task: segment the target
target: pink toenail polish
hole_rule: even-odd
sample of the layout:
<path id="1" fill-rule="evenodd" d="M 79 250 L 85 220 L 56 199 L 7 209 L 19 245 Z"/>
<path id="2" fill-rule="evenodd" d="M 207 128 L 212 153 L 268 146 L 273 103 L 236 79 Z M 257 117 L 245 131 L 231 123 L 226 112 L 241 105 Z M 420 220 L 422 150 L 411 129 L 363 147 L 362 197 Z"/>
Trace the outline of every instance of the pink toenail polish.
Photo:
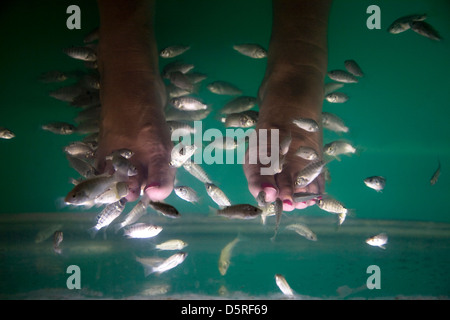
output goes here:
<path id="1" fill-rule="evenodd" d="M 152 183 L 146 186 L 144 190 L 146 190 L 150 188 L 156 187 L 160 187 L 160 183 L 155 182 L 153 183 Z"/>
<path id="2" fill-rule="evenodd" d="M 293 205 L 291 201 L 287 199 L 285 199 L 284 201 L 283 199 L 283 204 L 285 204 L 291 206 Z"/>
<path id="3" fill-rule="evenodd" d="M 271 184 L 269 183 L 262 183 L 261 186 L 262 189 L 269 188 L 271 188 L 275 190 L 277 189 Z"/>

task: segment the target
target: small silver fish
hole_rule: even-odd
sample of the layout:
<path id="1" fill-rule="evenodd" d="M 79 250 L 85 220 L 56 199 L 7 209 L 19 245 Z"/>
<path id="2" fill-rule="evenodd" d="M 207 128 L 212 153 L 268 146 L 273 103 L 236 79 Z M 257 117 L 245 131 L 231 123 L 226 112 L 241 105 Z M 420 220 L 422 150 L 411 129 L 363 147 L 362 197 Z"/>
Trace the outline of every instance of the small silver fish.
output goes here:
<path id="1" fill-rule="evenodd" d="M 342 140 L 336 140 L 331 142 L 324 145 L 324 153 L 330 156 L 332 156 L 339 160 L 339 155 L 346 154 L 346 155 L 350 154 L 354 154 L 358 151 L 357 150 L 352 144 L 346 141 Z"/>
<path id="2" fill-rule="evenodd" d="M 160 274 L 169 270 L 172 269 L 180 264 L 184 261 L 188 254 L 185 252 L 179 252 L 171 256 L 162 262 L 162 263 L 155 266 L 150 270 L 151 273 L 155 273 Z"/>
<path id="3" fill-rule="evenodd" d="M 114 226 L 115 232 L 116 233 L 121 229 L 124 227 L 129 225 L 137 221 L 144 215 L 147 213 L 148 201 L 147 197 L 142 197 L 135 205 L 123 220 L 123 221 L 118 224 Z"/>
<path id="4" fill-rule="evenodd" d="M 169 79 L 170 78 L 170 74 L 174 72 L 180 72 L 184 74 L 185 74 L 191 70 L 195 67 L 193 64 L 187 64 L 180 60 L 178 60 L 170 63 L 166 65 L 163 69 L 162 74 L 163 78 Z"/>
<path id="5" fill-rule="evenodd" d="M 312 200 L 318 200 L 322 198 L 322 194 L 311 193 L 305 192 L 298 192 L 293 194 L 293 198 L 294 202 L 298 203 L 299 202 L 304 202 Z"/>
<path id="6" fill-rule="evenodd" d="M 115 171 L 119 173 L 129 177 L 131 176 L 135 176 L 139 173 L 138 172 L 137 168 L 130 161 L 130 160 L 122 156 L 118 155 L 117 156 L 113 156 L 112 163 L 112 165 Z"/>
<path id="7" fill-rule="evenodd" d="M 296 152 L 295 155 L 306 160 L 315 160 L 319 158 L 319 156 L 315 149 L 310 147 L 305 146 L 301 146 Z"/>
<path id="8" fill-rule="evenodd" d="M 206 79 L 207 79 L 208 76 L 205 74 L 197 72 L 190 72 L 185 74 L 191 82 L 195 84 L 200 82 Z"/>
<path id="9" fill-rule="evenodd" d="M 243 91 L 238 88 L 234 85 L 228 82 L 224 81 L 216 81 L 211 83 L 206 86 L 209 91 L 216 94 L 221 95 L 242 95 Z"/>
<path id="10" fill-rule="evenodd" d="M 318 160 L 311 162 L 300 171 L 297 176 L 295 180 L 295 186 L 298 187 L 305 187 L 307 186 L 318 177 L 327 163 L 328 162 L 326 162 L 322 160 Z"/>
<path id="11" fill-rule="evenodd" d="M 275 280 L 277 285 L 284 295 L 291 297 L 295 296 L 293 291 L 287 282 L 284 276 L 280 274 L 275 274 Z"/>
<path id="12" fill-rule="evenodd" d="M 335 132 L 342 132 L 346 133 L 349 132 L 349 128 L 345 125 L 344 121 L 336 115 L 328 112 L 322 112 L 322 124 L 324 128 Z"/>
<path id="13" fill-rule="evenodd" d="M 364 73 L 361 68 L 357 63 L 355 60 L 353 60 L 349 59 L 351 60 L 346 60 L 344 63 L 346 70 L 355 76 L 360 77 L 364 77 Z"/>
<path id="14" fill-rule="evenodd" d="M 304 237 L 309 240 L 313 241 L 317 241 L 317 237 L 315 233 L 306 226 L 302 224 L 292 224 L 287 226 L 286 225 L 286 229 L 294 231 L 300 235 Z"/>
<path id="15" fill-rule="evenodd" d="M 267 51 L 261 45 L 257 44 L 247 43 L 249 44 L 244 44 L 234 45 L 233 48 L 234 49 L 240 53 L 246 56 L 256 59 L 266 58 L 267 56 Z"/>
<path id="16" fill-rule="evenodd" d="M 227 272 L 228 269 L 230 265 L 232 252 L 237 243 L 241 240 L 237 236 L 236 238 L 227 244 L 221 251 L 221 252 L 218 263 L 218 268 L 221 275 L 224 276 Z"/>
<path id="17" fill-rule="evenodd" d="M 233 127 L 248 128 L 256 125 L 259 116 L 259 112 L 258 111 L 250 110 L 249 110 L 241 112 L 228 114 L 225 118 L 222 119 L 222 120 L 227 128 L 229 127 Z"/>
<path id="18" fill-rule="evenodd" d="M 180 110 L 193 111 L 200 110 L 204 110 L 208 108 L 208 105 L 204 103 L 200 100 L 196 98 L 187 96 L 181 96 L 183 97 L 171 98 L 170 103 L 178 109 Z"/>
<path id="19" fill-rule="evenodd" d="M 85 36 L 83 40 L 84 43 L 90 43 L 95 41 L 99 39 L 99 27 L 96 27 L 87 34 Z"/>
<path id="20" fill-rule="evenodd" d="M 277 198 L 274 202 L 274 209 L 276 217 L 276 223 L 273 238 L 272 236 L 271 241 L 274 241 L 276 238 L 283 211 L 283 203 L 281 199 L 279 198 Z"/>
<path id="21" fill-rule="evenodd" d="M 258 100 L 254 97 L 248 96 L 241 96 L 233 99 L 225 104 L 225 105 L 219 112 L 223 114 L 227 114 L 236 113 L 247 111 L 254 107 L 256 105 L 257 101 Z"/>
<path id="22" fill-rule="evenodd" d="M 117 182 L 117 177 L 114 175 L 109 176 L 107 175 L 102 175 L 100 176 L 95 176 L 82 181 L 75 186 L 67 195 L 65 198 L 65 203 L 67 204 L 80 206 L 81 205 L 91 205 L 95 203 L 95 198 L 99 196 L 109 188 L 113 183 Z"/>
<path id="23" fill-rule="evenodd" d="M 235 204 L 237 205 L 232 205 L 225 207 L 227 208 L 217 210 L 217 215 L 220 216 L 226 217 L 230 219 L 241 219 L 245 220 L 249 219 L 253 219 L 259 216 L 262 212 L 263 211 L 259 208 L 249 204 Z"/>
<path id="24" fill-rule="evenodd" d="M 191 94 L 191 91 L 184 89 L 180 88 L 176 86 L 171 83 L 170 83 L 166 85 L 166 91 L 170 99 L 171 98 L 175 98 L 185 96 Z"/>
<path id="25" fill-rule="evenodd" d="M 195 133 L 195 128 L 188 124 L 189 123 L 178 121 L 167 121 L 167 124 L 169 128 L 171 134 L 175 135 L 182 136 L 193 134 Z"/>
<path id="26" fill-rule="evenodd" d="M 173 45 L 165 48 L 160 51 L 160 56 L 163 58 L 172 58 L 180 55 L 190 49 L 190 46 L 182 45 Z"/>
<path id="27" fill-rule="evenodd" d="M 15 134 L 10 130 L 6 128 L 2 127 L 0 127 L 0 138 L 3 139 L 11 139 L 15 137 Z"/>
<path id="28" fill-rule="evenodd" d="M 77 129 L 74 125 L 66 122 L 51 122 L 41 126 L 42 129 L 56 134 L 65 135 L 69 135 L 75 133 Z"/>
<path id="29" fill-rule="evenodd" d="M 335 199 L 329 197 L 318 200 L 317 202 L 316 202 L 319 208 L 325 211 L 332 213 L 342 214 L 346 214 L 348 213 L 348 209 L 339 201 Z"/>
<path id="30" fill-rule="evenodd" d="M 381 233 L 379 234 L 374 236 L 367 239 L 366 240 L 365 242 L 370 245 L 379 247 L 383 249 L 386 249 L 385 245 L 388 241 L 388 237 L 386 233 Z"/>
<path id="31" fill-rule="evenodd" d="M 194 92 L 195 88 L 194 83 L 183 73 L 179 71 L 174 71 L 169 74 L 169 79 L 172 84 L 182 89 L 186 90 L 190 92 Z"/>
<path id="32" fill-rule="evenodd" d="M 214 202 L 220 207 L 227 207 L 231 206 L 231 202 L 225 194 L 219 187 L 212 183 L 205 183 L 205 185 L 207 193 Z"/>
<path id="33" fill-rule="evenodd" d="M 35 237 L 35 242 L 36 244 L 41 243 L 48 239 L 57 231 L 61 229 L 63 225 L 61 224 L 52 224 L 43 229 L 38 232 Z"/>
<path id="34" fill-rule="evenodd" d="M 388 27 L 388 32 L 392 33 L 393 34 L 397 34 L 403 32 L 407 30 L 411 27 L 410 23 L 414 21 L 422 21 L 426 19 L 428 15 L 424 14 L 414 14 L 412 15 L 405 16 L 397 19 Z"/>
<path id="35" fill-rule="evenodd" d="M 94 238 L 98 231 L 103 228 L 107 227 L 117 218 L 118 218 L 123 211 L 125 207 L 125 201 L 118 200 L 120 201 L 107 205 L 97 216 L 96 219 L 96 225 L 88 230 L 92 238 Z"/>
<path id="36" fill-rule="evenodd" d="M 67 48 L 63 49 L 63 52 L 69 56 L 75 59 L 85 61 L 95 61 L 97 60 L 97 56 L 96 51 L 89 47 L 70 47 L 72 48 Z"/>
<path id="37" fill-rule="evenodd" d="M 282 138 L 282 139 L 280 142 L 279 151 L 280 155 L 284 156 L 285 155 L 287 154 L 292 141 L 292 136 L 290 131 L 289 134 Z"/>
<path id="38" fill-rule="evenodd" d="M 333 80 L 338 82 L 347 83 L 356 83 L 359 81 L 358 80 L 355 76 L 348 72 L 344 70 L 332 70 L 327 73 L 328 77 Z"/>
<path id="39" fill-rule="evenodd" d="M 80 141 L 75 141 L 64 147 L 64 152 L 69 155 L 75 157 L 77 157 L 83 159 L 92 159 L 94 156 L 94 151 L 91 145 L 87 143 Z"/>
<path id="40" fill-rule="evenodd" d="M 236 137 L 232 137 L 224 136 L 226 137 L 217 138 L 209 144 L 208 145 L 209 148 L 219 150 L 223 149 L 224 150 L 231 150 L 236 149 L 238 144 L 237 145 Z"/>
<path id="41" fill-rule="evenodd" d="M 176 239 L 172 239 L 156 245 L 155 248 L 159 250 L 181 250 L 187 246 L 189 244 L 182 240 Z"/>
<path id="42" fill-rule="evenodd" d="M 439 159 L 438 161 L 438 167 L 432 176 L 432 178 L 430 180 L 430 184 L 433 185 L 437 182 L 440 175 L 441 169 L 441 164 Z"/>
<path id="43" fill-rule="evenodd" d="M 292 122 L 300 128 L 306 131 L 311 132 L 318 132 L 319 130 L 319 126 L 315 120 L 314 119 L 306 118 L 303 118 L 299 119 L 294 119 Z"/>
<path id="44" fill-rule="evenodd" d="M 49 96 L 50 96 L 58 100 L 67 102 L 71 102 L 78 96 L 84 93 L 85 89 L 77 85 L 72 85 L 68 86 L 65 86 L 49 92 Z"/>
<path id="45" fill-rule="evenodd" d="M 335 82 L 330 82 L 325 84 L 324 85 L 324 96 L 326 96 L 331 93 L 334 92 L 339 89 L 343 87 L 344 85 L 343 83 Z"/>
<path id="46" fill-rule="evenodd" d="M 422 35 L 423 36 L 436 41 L 440 41 L 442 38 L 440 35 L 431 25 L 424 21 L 414 21 L 410 23 L 411 29 L 412 30 L 418 34 Z"/>
<path id="47" fill-rule="evenodd" d="M 182 199 L 189 202 L 194 203 L 198 202 L 199 198 L 196 191 L 193 189 L 187 186 L 176 186 L 175 188 L 174 186 L 174 191 L 178 197 L 179 196 Z"/>
<path id="48" fill-rule="evenodd" d="M 99 195 L 94 198 L 94 203 L 97 204 L 110 204 L 118 201 L 125 197 L 128 193 L 129 192 L 128 183 L 126 182 L 121 181 L 119 182 L 114 182 Z"/>
<path id="49" fill-rule="evenodd" d="M 97 74 L 91 73 L 89 73 L 82 76 L 82 77 L 79 81 L 79 85 L 80 85 L 86 88 L 91 89 L 99 90 L 100 88 L 100 76 Z"/>
<path id="50" fill-rule="evenodd" d="M 189 160 L 188 160 L 181 166 L 187 171 L 194 177 L 203 183 L 207 183 L 211 184 L 212 182 L 208 175 L 203 168 L 199 165 Z"/>
<path id="51" fill-rule="evenodd" d="M 202 110 L 192 111 L 188 111 L 180 110 L 174 107 L 170 107 L 172 108 L 167 108 L 165 111 L 166 121 L 199 121 L 204 119 L 211 113 L 212 109 L 213 108 L 210 108 Z"/>
<path id="52" fill-rule="evenodd" d="M 160 213 L 166 217 L 172 218 L 176 218 L 180 217 L 180 214 L 178 210 L 173 206 L 169 204 L 161 202 L 157 202 L 149 201 L 149 206 L 154 210 Z"/>
<path id="53" fill-rule="evenodd" d="M 116 157 L 120 156 L 126 159 L 130 159 L 134 154 L 135 153 L 131 150 L 126 148 L 122 148 L 120 149 L 114 150 L 111 154 L 106 157 L 105 160 L 113 160 L 115 156 Z"/>
<path id="54" fill-rule="evenodd" d="M 55 231 L 55 233 L 53 235 L 53 246 L 55 253 L 60 254 L 62 253 L 62 251 L 60 247 L 59 247 L 63 240 L 63 232 L 61 231 Z"/>
<path id="55" fill-rule="evenodd" d="M 63 72 L 55 70 L 51 71 L 49 71 L 41 74 L 39 77 L 39 81 L 46 83 L 51 83 L 62 82 L 68 79 L 68 76 Z"/>
<path id="56" fill-rule="evenodd" d="M 86 178 L 90 178 L 94 177 L 98 173 L 95 167 L 84 159 L 82 159 L 76 156 L 66 155 L 66 157 L 68 160 L 71 167 L 76 171 L 83 177 Z"/>
<path id="57" fill-rule="evenodd" d="M 325 96 L 325 98 L 328 102 L 333 103 L 344 103 L 349 100 L 349 96 L 347 94 L 340 92 L 332 92 L 334 93 L 329 93 L 329 94 Z"/>
<path id="58" fill-rule="evenodd" d="M 188 161 L 195 152 L 197 150 L 197 146 L 195 144 L 189 145 L 185 145 L 181 142 L 176 145 L 173 148 L 171 152 L 171 159 L 169 163 L 170 166 L 173 167 L 178 168 L 182 166 L 186 161 Z"/>
<path id="59" fill-rule="evenodd" d="M 144 239 L 154 237 L 160 233 L 163 229 L 161 226 L 158 226 L 150 224 L 144 223 L 135 223 L 124 228 L 124 235 L 128 238 Z"/>
<path id="60" fill-rule="evenodd" d="M 265 200 L 266 195 L 265 191 L 260 191 L 257 196 L 256 199 L 257 202 L 259 207 L 262 208 L 264 208 L 267 204 Z"/>
<path id="61" fill-rule="evenodd" d="M 363 180 L 366 186 L 375 190 L 378 192 L 380 192 L 385 188 L 386 180 L 384 177 L 380 176 L 370 176 L 372 177 L 368 177 Z"/>

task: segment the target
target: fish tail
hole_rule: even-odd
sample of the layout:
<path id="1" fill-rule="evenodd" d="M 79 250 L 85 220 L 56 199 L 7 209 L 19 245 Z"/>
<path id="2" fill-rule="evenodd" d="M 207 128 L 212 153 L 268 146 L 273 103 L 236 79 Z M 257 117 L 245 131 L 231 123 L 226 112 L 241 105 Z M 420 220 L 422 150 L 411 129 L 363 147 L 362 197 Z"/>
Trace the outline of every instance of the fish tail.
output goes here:
<path id="1" fill-rule="evenodd" d="M 122 223 L 118 223 L 120 224 L 117 224 L 113 226 L 114 232 L 115 233 L 117 234 L 121 228 L 122 229 L 124 226 L 124 224 Z"/>
<path id="2" fill-rule="evenodd" d="M 100 229 L 95 228 L 97 227 L 93 227 L 87 230 L 90 235 L 92 239 L 94 239 L 99 230 Z"/>

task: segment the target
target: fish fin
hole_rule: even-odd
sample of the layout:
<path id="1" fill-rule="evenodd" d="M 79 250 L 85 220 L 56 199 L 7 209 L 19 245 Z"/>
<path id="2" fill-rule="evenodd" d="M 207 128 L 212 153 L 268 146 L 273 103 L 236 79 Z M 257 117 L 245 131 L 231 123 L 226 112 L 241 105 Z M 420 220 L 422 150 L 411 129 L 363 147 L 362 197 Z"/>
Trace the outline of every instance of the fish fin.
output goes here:
<path id="1" fill-rule="evenodd" d="M 99 230 L 100 229 L 98 229 L 94 227 L 90 228 L 87 230 L 90 235 L 92 239 L 94 239 Z"/>
<path id="2" fill-rule="evenodd" d="M 116 233 L 120 232 L 118 231 L 124 227 L 125 226 L 121 223 L 117 223 L 119 224 L 115 224 L 113 227 L 114 231 L 114 233 L 118 234 Z"/>
<path id="3" fill-rule="evenodd" d="M 383 245 L 382 245 L 378 246 L 378 247 L 384 250 L 386 250 L 386 247 Z"/>
<path id="4" fill-rule="evenodd" d="M 217 214 L 217 209 L 213 208 L 213 207 L 208 205 L 208 214 L 211 216 L 216 216 Z"/>

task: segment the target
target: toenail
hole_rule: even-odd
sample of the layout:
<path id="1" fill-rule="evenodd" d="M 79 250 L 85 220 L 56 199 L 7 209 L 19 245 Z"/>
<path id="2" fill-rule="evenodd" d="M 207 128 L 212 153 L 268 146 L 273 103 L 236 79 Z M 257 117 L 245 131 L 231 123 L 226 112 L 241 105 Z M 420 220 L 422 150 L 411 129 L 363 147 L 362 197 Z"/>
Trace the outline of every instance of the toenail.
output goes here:
<path id="1" fill-rule="evenodd" d="M 291 201 L 287 199 L 285 199 L 284 201 L 283 199 L 283 204 L 285 204 L 291 206 L 293 205 Z"/>

